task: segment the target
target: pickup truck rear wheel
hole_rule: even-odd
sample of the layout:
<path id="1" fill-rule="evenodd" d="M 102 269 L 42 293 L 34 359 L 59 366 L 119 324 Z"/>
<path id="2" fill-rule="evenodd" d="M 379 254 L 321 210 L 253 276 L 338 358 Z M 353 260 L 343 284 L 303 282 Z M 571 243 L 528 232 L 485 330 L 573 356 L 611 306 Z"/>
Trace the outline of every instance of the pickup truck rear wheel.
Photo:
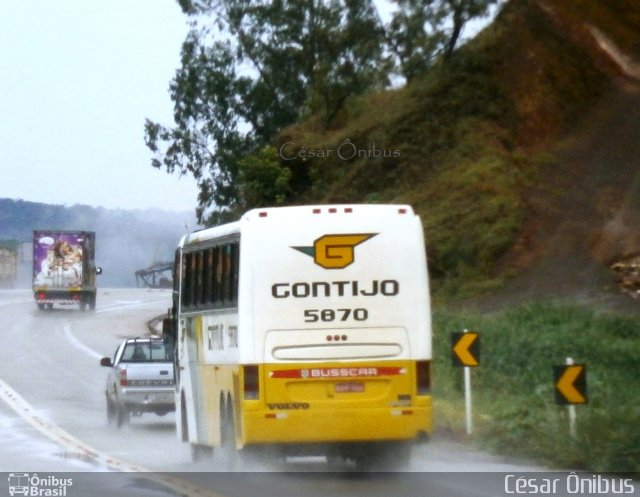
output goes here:
<path id="1" fill-rule="evenodd" d="M 227 397 L 227 401 L 223 403 L 221 398 L 221 448 L 226 461 L 228 471 L 232 471 L 236 470 L 239 460 L 239 455 L 236 448 L 234 412 L 232 402 L 230 397 Z"/>
<path id="2" fill-rule="evenodd" d="M 116 420 L 118 416 L 117 409 L 113 402 L 109 397 L 107 393 L 106 395 L 107 417 L 108 424 L 113 424 Z"/>
<path id="3" fill-rule="evenodd" d="M 130 412 L 126 407 L 122 406 L 118 406 L 117 411 L 117 427 L 120 428 L 125 425 L 129 423 L 131 414 Z"/>

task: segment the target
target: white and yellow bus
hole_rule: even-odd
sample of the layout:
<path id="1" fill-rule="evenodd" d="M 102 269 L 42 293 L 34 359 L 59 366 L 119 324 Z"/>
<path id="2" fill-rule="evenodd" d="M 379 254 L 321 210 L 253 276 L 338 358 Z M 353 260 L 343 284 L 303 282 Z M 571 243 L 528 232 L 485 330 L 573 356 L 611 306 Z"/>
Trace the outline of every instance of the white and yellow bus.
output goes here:
<path id="1" fill-rule="evenodd" d="M 256 209 L 249 212 L 236 222 L 189 234 L 182 239 L 177 249 L 173 307 L 176 354 L 176 406 L 178 435 L 190 444 L 195 459 L 217 447 L 236 449 L 261 446 L 283 448 L 285 453 L 312 453 L 318 449 L 351 460 L 364 468 L 386 454 L 400 463 L 406 460 L 411 442 L 426 438 L 432 429 L 432 406 L 430 392 L 431 328 L 427 266 L 421 221 L 408 205 L 331 205 Z"/>

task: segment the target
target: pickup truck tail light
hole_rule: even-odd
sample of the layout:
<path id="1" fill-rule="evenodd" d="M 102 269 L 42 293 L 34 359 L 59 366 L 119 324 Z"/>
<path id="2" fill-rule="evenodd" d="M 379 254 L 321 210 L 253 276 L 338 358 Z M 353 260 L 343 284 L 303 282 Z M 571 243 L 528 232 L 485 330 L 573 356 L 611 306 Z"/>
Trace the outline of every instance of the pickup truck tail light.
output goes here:
<path id="1" fill-rule="evenodd" d="M 127 370 L 125 369 L 121 369 L 119 375 L 120 381 L 120 385 L 123 386 L 128 386 L 127 374 Z"/>
<path id="2" fill-rule="evenodd" d="M 255 400 L 259 399 L 259 367 L 256 365 L 243 365 L 244 386 L 243 390 L 244 392 L 244 400 Z"/>
<path id="3" fill-rule="evenodd" d="M 428 395 L 430 392 L 431 386 L 430 365 L 430 361 L 416 361 L 416 371 L 417 395 Z"/>

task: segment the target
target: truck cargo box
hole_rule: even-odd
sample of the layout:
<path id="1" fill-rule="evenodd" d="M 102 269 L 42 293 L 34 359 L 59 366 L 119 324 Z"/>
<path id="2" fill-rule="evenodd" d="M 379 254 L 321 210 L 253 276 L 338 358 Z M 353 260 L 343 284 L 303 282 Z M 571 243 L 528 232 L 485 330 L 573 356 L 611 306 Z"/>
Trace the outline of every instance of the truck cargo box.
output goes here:
<path id="1" fill-rule="evenodd" d="M 101 273 L 100 268 L 95 267 L 95 232 L 86 231 L 36 230 L 34 234 L 33 243 L 33 288 L 35 300 L 40 309 L 52 308 L 54 304 L 77 304 L 83 311 L 88 305 L 93 311 L 96 303 L 96 296 L 95 275 Z"/>

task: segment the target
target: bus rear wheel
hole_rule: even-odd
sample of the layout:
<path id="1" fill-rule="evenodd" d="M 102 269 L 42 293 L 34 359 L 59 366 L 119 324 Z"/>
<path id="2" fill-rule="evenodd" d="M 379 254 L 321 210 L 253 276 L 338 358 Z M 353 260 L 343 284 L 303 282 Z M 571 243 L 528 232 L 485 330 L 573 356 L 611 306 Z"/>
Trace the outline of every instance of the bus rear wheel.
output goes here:
<path id="1" fill-rule="evenodd" d="M 186 409 L 184 393 L 181 396 L 181 407 L 180 412 L 181 416 L 181 439 L 184 443 L 189 441 L 188 426 Z"/>
<path id="2" fill-rule="evenodd" d="M 118 411 L 117 407 L 111 399 L 107 392 L 106 397 L 107 422 L 110 425 L 117 421 Z"/>
<path id="3" fill-rule="evenodd" d="M 195 463 L 212 458 L 213 454 L 213 448 L 209 446 L 195 443 L 190 443 L 191 459 Z M 183 442 L 188 442 L 189 438 L 187 414 L 185 399 L 184 394 L 181 397 L 180 413 L 181 415 L 181 438 Z"/>
<path id="4" fill-rule="evenodd" d="M 190 444 L 191 450 L 191 454 L 192 462 L 196 463 L 205 460 L 213 458 L 213 448 L 209 446 L 198 444 L 192 443 Z"/>
<path id="5" fill-rule="evenodd" d="M 403 442 L 381 442 L 368 444 L 364 443 L 351 447 L 344 452 L 344 459 L 351 460 L 355 463 L 356 471 L 366 472 L 377 471 L 403 471 L 407 469 L 410 463 L 412 447 L 411 442 L 405 441 Z"/>
<path id="6" fill-rule="evenodd" d="M 226 401 L 222 401 L 220 406 L 221 410 L 221 446 L 224 457 L 228 465 L 227 470 L 235 470 L 238 462 L 238 452 L 236 448 L 235 433 L 235 426 L 233 405 L 230 397 L 227 397 Z"/>

